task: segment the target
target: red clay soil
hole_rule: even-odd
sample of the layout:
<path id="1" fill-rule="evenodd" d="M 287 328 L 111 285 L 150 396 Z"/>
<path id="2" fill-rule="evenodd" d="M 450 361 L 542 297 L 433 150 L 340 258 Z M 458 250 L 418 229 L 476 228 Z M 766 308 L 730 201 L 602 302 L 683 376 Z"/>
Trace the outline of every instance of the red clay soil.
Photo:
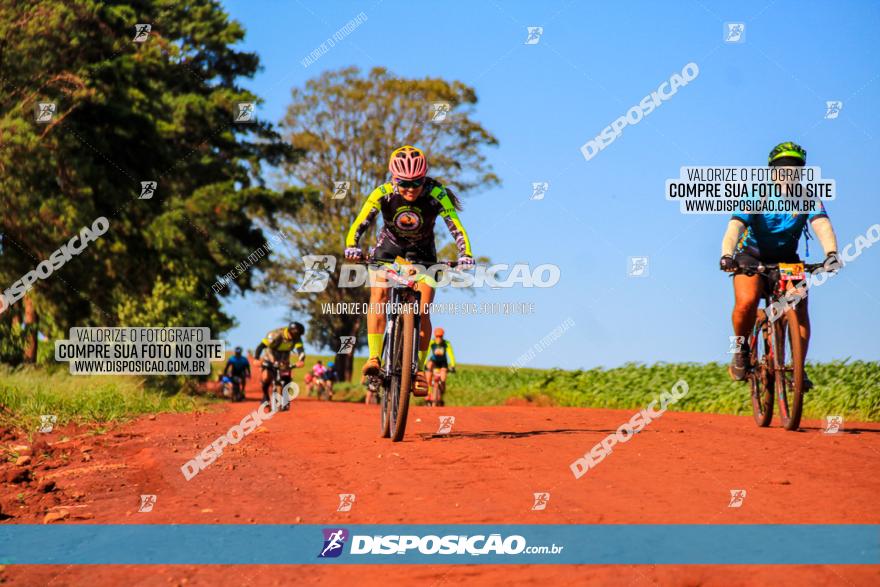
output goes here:
<path id="1" fill-rule="evenodd" d="M 846 423 L 847 433 L 823 435 L 818 421 L 807 421 L 802 432 L 757 428 L 750 417 L 667 412 L 579 480 L 574 479 L 568 465 L 630 417 L 630 411 L 519 406 L 412 408 L 405 441 L 397 444 L 378 437 L 378 407 L 297 399 L 290 412 L 278 414 L 188 482 L 179 467 L 257 406 L 259 392 L 254 381 L 245 403 L 223 405 L 211 413 L 144 417 L 99 435 L 68 427 L 40 435 L 36 445 L 0 432 L 0 448 L 28 445 L 29 464 L 0 464 L 0 507 L 5 523 L 41 523 L 49 512 L 68 512 L 58 523 L 219 523 L 263 524 L 452 523 L 663 524 L 880 523 L 880 425 Z M 12 585 L 164 586 L 171 585 L 387 585 L 390 579 L 401 585 L 721 585 L 879 585 L 879 566 L 571 566 L 405 565 L 275 566 L 70 566 L 8 566 L 0 572 L 0 581 Z M 436 436 L 439 415 L 455 415 L 455 426 L 449 436 Z M 548 509 L 532 512 L 533 492 L 550 492 Z M 748 490 L 742 508 L 729 508 L 731 488 Z M 340 493 L 356 494 L 351 512 L 336 512 Z M 153 512 L 138 513 L 141 494 L 157 495 Z"/>

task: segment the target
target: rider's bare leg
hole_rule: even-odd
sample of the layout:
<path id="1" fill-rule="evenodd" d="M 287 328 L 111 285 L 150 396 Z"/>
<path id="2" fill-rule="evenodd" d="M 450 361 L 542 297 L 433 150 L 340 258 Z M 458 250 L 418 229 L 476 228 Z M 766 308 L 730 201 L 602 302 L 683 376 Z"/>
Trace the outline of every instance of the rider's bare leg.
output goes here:
<path id="1" fill-rule="evenodd" d="M 435 399 L 433 396 L 434 366 L 433 361 L 429 359 L 426 364 L 425 370 L 426 376 L 426 380 L 429 386 L 429 394 L 427 398 L 429 401 L 433 401 Z"/>
<path id="2" fill-rule="evenodd" d="M 421 315 L 419 337 L 419 349 L 420 353 L 428 351 L 431 339 L 431 322 L 429 310 L 430 305 L 433 301 L 435 292 L 433 287 L 423 281 L 417 284 L 417 289 L 421 294 Z"/>
<path id="3" fill-rule="evenodd" d="M 371 281 L 370 300 L 367 317 L 369 357 L 364 367 L 364 375 L 370 373 L 374 374 L 378 371 L 382 348 L 382 343 L 386 322 L 384 307 L 389 298 L 389 290 L 387 286 L 387 280 L 380 271 L 370 271 L 370 277 Z M 371 395 L 369 391 L 365 400 L 369 401 Z"/>
<path id="4" fill-rule="evenodd" d="M 809 315 L 808 310 L 808 298 L 804 297 L 797 305 L 795 309 L 797 313 L 804 358 L 806 360 L 807 353 L 811 332 Z"/>
<path id="5" fill-rule="evenodd" d="M 429 309 L 434 297 L 434 289 L 427 283 L 422 281 L 416 284 L 416 289 L 420 292 L 421 302 L 421 311 L 419 335 L 419 361 L 417 377 L 423 379 L 417 384 L 426 386 L 429 391 L 431 386 L 431 381 L 426 378 L 424 371 L 431 339 L 431 323 Z"/>
<path id="6" fill-rule="evenodd" d="M 754 325 L 761 292 L 761 279 L 759 275 L 750 276 L 740 274 L 733 276 L 735 303 L 732 315 L 734 335 L 748 337 Z"/>
<path id="7" fill-rule="evenodd" d="M 266 368 L 261 369 L 261 382 L 263 398 L 264 402 L 269 396 L 269 388 L 271 384 L 271 370 Z"/>
<path id="8" fill-rule="evenodd" d="M 443 395 L 445 392 L 445 386 L 447 377 L 448 369 L 446 368 L 440 368 L 439 371 L 440 384 L 438 387 L 438 394 L 437 401 L 442 405 L 444 400 L 443 399 Z"/>
<path id="9" fill-rule="evenodd" d="M 386 323 L 384 311 L 384 305 L 388 302 L 389 296 L 389 289 L 380 285 L 371 286 L 370 293 L 370 306 L 368 310 L 367 322 L 368 334 L 384 334 L 385 327 Z M 377 283 L 387 283 L 384 277 L 377 273 L 374 278 Z"/>

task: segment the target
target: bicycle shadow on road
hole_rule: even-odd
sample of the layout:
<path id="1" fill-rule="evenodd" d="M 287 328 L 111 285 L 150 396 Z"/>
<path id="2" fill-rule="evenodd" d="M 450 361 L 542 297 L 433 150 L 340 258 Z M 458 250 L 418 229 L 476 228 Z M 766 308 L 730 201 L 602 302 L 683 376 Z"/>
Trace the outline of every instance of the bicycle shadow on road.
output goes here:
<path id="1" fill-rule="evenodd" d="M 865 433 L 870 434 L 880 434 L 880 428 L 846 428 L 835 433 L 827 434 L 825 432 L 825 428 L 817 426 L 801 426 L 798 432 L 819 432 L 826 436 L 856 435 Z"/>
<path id="2" fill-rule="evenodd" d="M 448 438 L 480 439 L 519 438 L 552 434 L 565 434 L 588 433 L 606 434 L 616 432 L 616 429 L 571 429 L 566 428 L 562 429 L 543 430 L 523 431 L 495 431 L 473 432 L 452 432 L 447 434 L 427 433 L 423 433 L 417 434 L 421 439 L 426 440 Z"/>

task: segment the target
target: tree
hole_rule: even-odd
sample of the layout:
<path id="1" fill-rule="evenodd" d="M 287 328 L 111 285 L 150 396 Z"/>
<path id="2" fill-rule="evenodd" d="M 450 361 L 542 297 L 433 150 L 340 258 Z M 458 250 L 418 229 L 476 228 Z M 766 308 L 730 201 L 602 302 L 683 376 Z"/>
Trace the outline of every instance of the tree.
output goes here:
<path id="1" fill-rule="evenodd" d="M 463 83 L 434 78 L 406 79 L 396 77 L 384 68 L 374 68 L 365 75 L 356 66 L 327 72 L 292 91 L 292 101 L 281 127 L 293 146 L 311 154 L 285 166 L 295 186 L 312 189 L 297 217 L 290 220 L 296 228 L 293 240 L 295 255 L 288 257 L 268 274 L 270 283 L 288 292 L 294 310 L 310 315 L 309 341 L 336 349 L 342 335 L 357 336 L 357 348 L 363 348 L 366 338 L 359 336 L 365 323 L 362 316 L 322 313 L 321 303 L 369 300 L 366 288 L 339 289 L 332 280 L 325 291 L 317 293 L 296 292 L 296 286 L 303 269 L 301 255 L 324 254 L 342 258 L 345 233 L 370 191 L 387 180 L 387 160 L 392 149 L 403 144 L 414 144 L 425 150 L 430 164 L 429 174 L 463 194 L 498 184 L 499 180 L 487 163 L 483 152 L 485 147 L 497 145 L 497 140 L 472 117 L 477 99 L 475 91 Z M 339 372 L 348 380 L 351 376 L 351 355 L 338 355 Z M 444 120 L 432 120 L 432 106 L 435 102 L 449 104 Z M 348 193 L 342 198 L 334 199 L 335 182 L 350 182 Z M 439 237 L 446 238 L 443 227 L 438 225 Z"/>
<path id="2" fill-rule="evenodd" d="M 140 314 L 152 316 L 155 327 L 179 322 L 222 330 L 233 323 L 221 310 L 221 297 L 253 288 L 252 271 L 241 273 L 231 285 L 215 293 L 214 282 L 267 240 L 255 218 L 273 225 L 276 212 L 293 218 L 304 196 L 297 191 L 274 192 L 262 180 L 262 166 L 288 163 L 301 154 L 282 141 L 271 125 L 257 117 L 250 123 L 235 122 L 240 103 L 259 103 L 258 98 L 238 85 L 238 79 L 252 77 L 258 69 L 257 55 L 232 49 L 245 33 L 214 0 L 105 2 L 94 0 L 47 0 L 37 3 L 3 2 L 0 8 L 0 200 L 3 249 L 0 255 L 0 283 L 5 289 L 99 217 L 108 218 L 109 230 L 47 278 L 37 280 L 25 299 L 0 316 L 0 331 L 18 336 L 12 320 L 28 320 L 63 331 L 73 325 L 115 325 Z M 183 283 L 191 300 L 157 304 L 157 294 Z M 50 121 L 38 124 L 33 110 L 41 103 L 56 104 Z M 152 29 L 142 42 L 134 42 L 136 24 L 150 22 Z M 143 181 L 157 182 L 152 198 L 140 199 Z"/>

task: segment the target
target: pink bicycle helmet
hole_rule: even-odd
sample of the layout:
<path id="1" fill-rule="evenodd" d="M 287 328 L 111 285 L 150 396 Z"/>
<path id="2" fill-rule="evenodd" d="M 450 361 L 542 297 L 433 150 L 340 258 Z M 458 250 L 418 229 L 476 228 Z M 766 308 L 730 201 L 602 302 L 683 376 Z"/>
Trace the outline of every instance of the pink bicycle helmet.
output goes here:
<path id="1" fill-rule="evenodd" d="M 403 180 L 413 180 L 425 177 L 427 172 L 427 161 L 423 152 L 419 149 L 409 145 L 407 145 L 397 149 L 392 152 L 389 162 L 389 170 L 394 179 Z"/>

